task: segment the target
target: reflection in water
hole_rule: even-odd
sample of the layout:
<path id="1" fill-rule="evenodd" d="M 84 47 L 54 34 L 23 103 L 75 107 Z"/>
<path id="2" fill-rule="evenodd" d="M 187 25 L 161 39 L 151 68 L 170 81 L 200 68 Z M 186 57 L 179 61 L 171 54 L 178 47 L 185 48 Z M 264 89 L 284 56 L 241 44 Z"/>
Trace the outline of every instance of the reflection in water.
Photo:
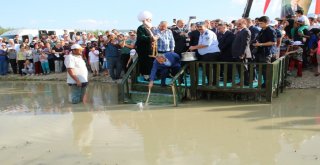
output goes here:
<path id="1" fill-rule="evenodd" d="M 70 95 L 69 88 L 66 83 L 62 82 L 28 82 L 27 85 L 23 82 L 2 82 L 0 89 L 0 96 L 1 104 L 0 111 L 9 113 L 14 112 L 33 112 L 34 114 L 45 113 L 56 113 L 63 112 L 66 107 L 70 106 Z M 88 87 L 87 91 L 86 102 L 96 110 L 105 110 L 107 105 L 113 105 L 117 104 L 118 100 L 117 93 L 117 89 L 115 85 L 104 84 L 100 83 L 91 83 Z"/>
<path id="2" fill-rule="evenodd" d="M 319 90 L 288 90 L 271 104 L 250 103 L 244 102 L 238 103 L 226 101 L 209 101 L 187 102 L 177 107 L 157 107 L 149 106 L 150 110 L 138 111 L 134 105 L 116 105 L 117 95 L 114 86 L 103 84 L 90 84 L 88 89 L 87 104 L 73 105 L 68 103 L 68 87 L 63 83 L 38 83 L 30 82 L 30 84 L 4 82 L 0 89 L 1 110 L 0 121 L 0 161 L 6 164 L 109 164 L 150 165 L 185 165 L 240 164 L 249 165 L 254 164 L 279 165 L 288 164 L 292 165 L 311 164 L 320 164 L 320 135 L 319 131 L 320 101 Z M 107 110 L 121 110 L 119 111 L 105 111 Z"/>
<path id="3" fill-rule="evenodd" d="M 93 117 L 91 112 L 74 112 L 73 115 L 73 119 L 72 123 L 74 136 L 74 144 L 79 147 L 79 150 L 83 153 L 87 155 L 91 155 L 91 145 L 93 138 L 93 130 L 92 125 Z"/>

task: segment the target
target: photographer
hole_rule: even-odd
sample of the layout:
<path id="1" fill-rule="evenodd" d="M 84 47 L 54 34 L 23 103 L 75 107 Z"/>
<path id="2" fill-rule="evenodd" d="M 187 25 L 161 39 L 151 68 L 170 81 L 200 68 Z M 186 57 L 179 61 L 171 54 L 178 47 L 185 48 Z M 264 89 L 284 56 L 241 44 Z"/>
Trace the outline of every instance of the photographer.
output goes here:
<path id="1" fill-rule="evenodd" d="M 108 39 L 105 46 L 106 47 L 105 52 L 105 56 L 108 62 L 108 66 L 110 77 L 111 75 L 112 80 L 116 80 L 120 78 L 120 75 L 122 70 L 121 61 L 121 57 L 119 49 L 121 48 L 121 47 L 118 40 L 116 39 L 116 35 L 112 33 L 108 36 Z"/>

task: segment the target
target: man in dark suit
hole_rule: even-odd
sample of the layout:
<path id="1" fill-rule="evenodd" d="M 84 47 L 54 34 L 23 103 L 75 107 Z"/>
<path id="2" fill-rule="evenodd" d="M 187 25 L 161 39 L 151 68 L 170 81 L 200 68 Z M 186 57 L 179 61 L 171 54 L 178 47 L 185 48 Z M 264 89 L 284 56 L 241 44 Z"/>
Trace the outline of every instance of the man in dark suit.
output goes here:
<path id="1" fill-rule="evenodd" d="M 175 47 L 174 52 L 180 55 L 181 57 L 181 53 L 186 52 L 187 50 L 186 40 L 188 36 L 188 29 L 186 29 L 184 24 L 183 20 L 178 20 L 177 22 L 177 26 L 175 28 L 171 29 L 172 31 L 175 42 Z"/>
<path id="2" fill-rule="evenodd" d="M 170 72 L 172 75 L 176 75 L 179 71 L 181 68 L 180 60 L 180 56 L 177 54 L 173 52 L 168 52 L 164 54 L 158 54 L 158 55 L 154 61 L 150 76 L 149 88 L 152 88 L 153 84 L 153 82 L 155 79 L 158 73 L 159 76 L 160 74 L 161 82 L 161 86 L 166 86 L 165 82 L 166 78 L 169 74 Z"/>
<path id="3" fill-rule="evenodd" d="M 289 4 L 284 5 L 281 10 L 281 16 L 282 18 L 287 16 L 290 15 L 294 15 L 295 13 L 295 11 L 299 10 L 303 10 L 303 8 L 298 4 L 300 0 L 291 0 Z"/>
<path id="4" fill-rule="evenodd" d="M 252 58 L 250 48 L 251 34 L 250 30 L 247 27 L 247 21 L 244 19 L 239 19 L 237 22 L 237 29 L 238 31 L 232 44 L 232 55 L 236 63 L 237 62 L 242 62 L 244 65 L 244 85 L 249 85 L 249 78 L 248 63 L 247 65 L 248 59 Z M 237 69 L 240 77 L 241 73 L 240 65 L 237 65 Z"/>
<path id="5" fill-rule="evenodd" d="M 217 46 L 219 47 L 221 52 L 220 61 L 225 62 L 231 62 L 233 61 L 232 52 L 232 44 L 235 37 L 235 36 L 232 32 L 228 30 L 227 23 L 220 23 L 217 28 L 218 30 L 219 37 L 218 38 L 219 45 Z M 227 81 L 232 81 L 232 65 L 228 65 L 227 77 Z M 222 70 L 224 73 L 223 67 Z"/>

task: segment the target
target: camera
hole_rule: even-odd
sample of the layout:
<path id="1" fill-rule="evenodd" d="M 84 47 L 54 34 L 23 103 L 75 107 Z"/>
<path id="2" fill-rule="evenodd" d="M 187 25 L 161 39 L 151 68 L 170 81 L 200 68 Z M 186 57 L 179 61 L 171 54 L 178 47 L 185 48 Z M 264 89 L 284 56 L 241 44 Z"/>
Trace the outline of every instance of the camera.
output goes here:
<path id="1" fill-rule="evenodd" d="M 196 19 L 196 16 L 190 16 L 189 19 L 191 20 L 192 19 Z"/>

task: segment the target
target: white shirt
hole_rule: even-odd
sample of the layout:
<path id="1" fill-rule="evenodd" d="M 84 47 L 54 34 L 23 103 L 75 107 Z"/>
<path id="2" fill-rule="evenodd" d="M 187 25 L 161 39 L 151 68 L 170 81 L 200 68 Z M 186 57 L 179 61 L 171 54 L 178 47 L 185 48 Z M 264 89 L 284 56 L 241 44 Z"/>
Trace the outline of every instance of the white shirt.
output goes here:
<path id="1" fill-rule="evenodd" d="M 216 34 L 210 30 L 206 29 L 203 34 L 200 34 L 198 45 L 206 45 L 207 47 L 199 49 L 198 50 L 199 54 L 202 55 L 209 53 L 221 52 L 218 46 L 218 42 Z"/>
<path id="2" fill-rule="evenodd" d="M 97 50 L 93 51 L 95 52 L 90 51 L 89 53 L 89 57 L 90 63 L 99 62 L 99 51 Z"/>
<path id="3" fill-rule="evenodd" d="M 80 55 L 77 56 L 73 55 L 66 55 L 65 58 L 64 62 L 67 69 L 70 68 L 74 69 L 74 73 L 77 77 L 81 83 L 89 82 L 88 81 L 88 72 L 85 61 L 84 61 Z M 76 82 L 67 72 L 67 83 L 70 84 L 76 84 Z"/>

